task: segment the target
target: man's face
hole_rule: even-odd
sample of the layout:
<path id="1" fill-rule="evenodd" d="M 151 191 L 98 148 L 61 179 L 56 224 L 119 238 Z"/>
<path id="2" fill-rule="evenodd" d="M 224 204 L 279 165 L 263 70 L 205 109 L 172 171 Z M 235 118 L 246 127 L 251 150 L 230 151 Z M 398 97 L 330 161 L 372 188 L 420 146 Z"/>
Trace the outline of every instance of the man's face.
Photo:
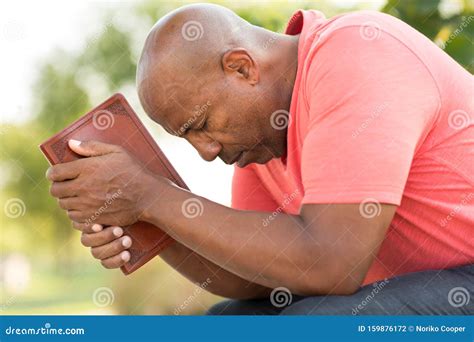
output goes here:
<path id="1" fill-rule="evenodd" d="M 263 91 L 257 87 L 243 86 L 230 79 L 221 84 L 220 88 L 209 84 L 203 84 L 195 89 L 191 89 L 197 85 L 188 83 L 172 87 L 160 87 L 164 91 L 151 92 L 147 98 L 148 108 L 157 108 L 152 111 L 147 110 L 149 116 L 171 134 L 185 138 L 199 153 L 204 160 L 211 161 L 218 157 L 228 164 L 236 163 L 240 168 L 252 163 L 265 163 L 274 158 L 282 155 L 286 147 L 286 130 L 277 130 L 272 127 L 270 118 L 273 111 L 270 105 L 272 101 Z"/>

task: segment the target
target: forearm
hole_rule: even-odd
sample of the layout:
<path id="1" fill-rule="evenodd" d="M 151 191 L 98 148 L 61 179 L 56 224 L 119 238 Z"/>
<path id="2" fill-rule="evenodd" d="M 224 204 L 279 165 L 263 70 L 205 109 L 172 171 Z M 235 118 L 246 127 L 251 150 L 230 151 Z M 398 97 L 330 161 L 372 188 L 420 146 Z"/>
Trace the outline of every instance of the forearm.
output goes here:
<path id="1" fill-rule="evenodd" d="M 305 230 L 305 223 L 297 216 L 278 214 L 269 227 L 263 227 L 262 223 L 269 213 L 237 211 L 196 196 L 177 187 L 166 187 L 166 194 L 152 196 L 144 213 L 143 219 L 161 227 L 176 240 L 222 268 L 246 280 L 270 288 L 285 286 L 297 293 L 314 292 L 314 288 L 321 287 L 321 294 L 325 291 L 330 274 L 318 278 L 319 284 L 315 284 L 314 270 L 322 269 L 330 255 L 323 256 L 323 252 Z M 203 207 L 202 215 L 191 218 L 182 212 L 185 200 L 199 199 Z"/>
<path id="2" fill-rule="evenodd" d="M 236 299 L 246 299 L 266 297 L 270 294 L 271 289 L 243 279 L 211 262 L 205 258 L 178 242 L 176 242 L 160 253 L 160 257 L 172 267 L 192 282 L 204 286 L 207 291 L 220 296 Z"/>

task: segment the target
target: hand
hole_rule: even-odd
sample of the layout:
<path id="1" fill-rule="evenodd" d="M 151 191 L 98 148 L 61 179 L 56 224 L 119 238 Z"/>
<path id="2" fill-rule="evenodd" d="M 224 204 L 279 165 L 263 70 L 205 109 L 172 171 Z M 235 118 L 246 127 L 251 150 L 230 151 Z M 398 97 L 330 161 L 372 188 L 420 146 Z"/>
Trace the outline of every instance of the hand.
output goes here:
<path id="1" fill-rule="evenodd" d="M 104 228 L 99 224 L 88 225 L 83 223 L 73 222 L 73 227 L 78 230 L 82 231 L 81 242 L 85 247 L 90 247 L 92 256 L 101 261 L 101 264 L 108 269 L 120 267 L 130 260 L 130 252 L 126 250 L 132 245 L 132 239 L 128 236 L 124 236 L 124 231 L 121 227 L 115 226 Z"/>
<path id="2" fill-rule="evenodd" d="M 140 162 L 135 159 L 122 147 L 95 141 L 81 142 L 70 139 L 69 147 L 78 154 L 88 157 L 50 167 L 47 172 L 46 177 L 53 182 L 50 191 L 51 195 L 57 198 L 61 208 L 66 209 L 70 220 L 81 223 L 127 226 L 138 221 L 146 205 L 143 201 L 150 197 L 144 194 L 160 191 L 155 187 L 159 184 L 155 182 L 158 177 L 149 172 Z"/>

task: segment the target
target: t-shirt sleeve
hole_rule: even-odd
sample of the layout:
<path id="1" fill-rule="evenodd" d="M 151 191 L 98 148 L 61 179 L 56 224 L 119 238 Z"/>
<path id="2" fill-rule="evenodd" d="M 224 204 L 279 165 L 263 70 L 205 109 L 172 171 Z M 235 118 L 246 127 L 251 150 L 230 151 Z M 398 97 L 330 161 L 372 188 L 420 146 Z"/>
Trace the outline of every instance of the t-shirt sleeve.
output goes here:
<path id="1" fill-rule="evenodd" d="M 316 47 L 312 53 L 305 84 L 305 98 L 308 111 L 308 129 L 303 141 L 302 154 L 302 180 L 305 192 L 302 203 L 358 203 L 370 199 L 399 206 L 414 156 L 436 118 L 439 107 L 439 96 L 435 82 L 422 61 L 404 44 L 387 32 L 382 31 L 374 38 L 365 40 L 358 26 L 338 28 Z"/>
<path id="2" fill-rule="evenodd" d="M 249 166 L 242 168 L 235 166 L 232 184 L 232 196 L 231 207 L 235 209 L 261 211 L 271 212 L 276 210 L 278 206 L 269 193 L 264 187 L 253 169 Z"/>

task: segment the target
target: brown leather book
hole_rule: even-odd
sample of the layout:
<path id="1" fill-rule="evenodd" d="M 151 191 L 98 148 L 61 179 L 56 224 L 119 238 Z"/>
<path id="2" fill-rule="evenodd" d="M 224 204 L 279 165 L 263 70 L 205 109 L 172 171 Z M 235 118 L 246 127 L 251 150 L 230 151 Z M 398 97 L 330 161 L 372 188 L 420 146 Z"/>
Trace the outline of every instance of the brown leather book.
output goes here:
<path id="1" fill-rule="evenodd" d="M 69 148 L 67 143 L 69 139 L 76 139 L 81 141 L 94 140 L 122 146 L 145 165 L 152 172 L 169 179 L 182 188 L 188 189 L 184 182 L 172 166 L 146 129 L 122 94 L 115 94 L 104 102 L 58 133 L 47 140 L 39 146 L 51 165 L 67 162 L 84 157 L 75 153 Z M 138 222 L 124 228 L 125 234 L 132 238 L 132 246 L 129 250 L 132 258 L 121 268 L 123 273 L 127 275 L 133 272 L 150 260 L 173 242 L 171 238 L 158 228 L 151 224 L 144 222 Z"/>

